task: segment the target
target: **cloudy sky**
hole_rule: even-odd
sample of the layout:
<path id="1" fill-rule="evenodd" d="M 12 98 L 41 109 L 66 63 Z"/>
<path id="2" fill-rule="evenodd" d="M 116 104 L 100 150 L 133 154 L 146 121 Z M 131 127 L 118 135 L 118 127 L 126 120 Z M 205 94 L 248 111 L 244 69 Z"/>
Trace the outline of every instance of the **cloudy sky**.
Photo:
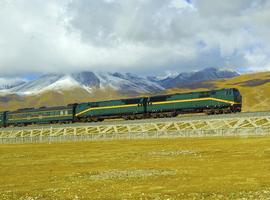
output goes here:
<path id="1" fill-rule="evenodd" d="M 207 67 L 230 67 L 241 71 L 262 70 L 270 70 L 270 0 L 156 0 L 25 0 L 0 0 L 0 68 L 2 76 L 16 76 L 21 75 L 60 72 L 68 72 L 85 70 L 104 71 L 117 71 L 132 72 L 142 74 L 161 74 L 168 71 L 184 71 L 197 70 Z"/>

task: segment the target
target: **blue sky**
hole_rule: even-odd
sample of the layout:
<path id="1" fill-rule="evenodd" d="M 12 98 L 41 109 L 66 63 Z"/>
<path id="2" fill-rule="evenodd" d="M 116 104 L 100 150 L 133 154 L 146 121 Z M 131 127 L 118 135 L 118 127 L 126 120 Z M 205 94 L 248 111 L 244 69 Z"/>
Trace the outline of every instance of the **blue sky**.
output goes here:
<path id="1" fill-rule="evenodd" d="M 85 70 L 98 71 L 107 71 L 130 72 L 147 75 L 152 74 L 162 74 L 169 71 L 176 72 L 199 70 L 208 67 L 227 67 L 242 71 L 258 71 L 270 69 L 270 31 L 269 27 L 270 15 L 270 0 L 237 0 L 233 1 L 215 0 L 99 0 L 86 1 L 82 0 L 73 1 L 67 0 L 23 0 L 19 1 L 1 0 L 0 5 L 0 68 L 2 76 L 25 76 L 31 79 L 39 74 L 50 73 L 66 73 Z"/>

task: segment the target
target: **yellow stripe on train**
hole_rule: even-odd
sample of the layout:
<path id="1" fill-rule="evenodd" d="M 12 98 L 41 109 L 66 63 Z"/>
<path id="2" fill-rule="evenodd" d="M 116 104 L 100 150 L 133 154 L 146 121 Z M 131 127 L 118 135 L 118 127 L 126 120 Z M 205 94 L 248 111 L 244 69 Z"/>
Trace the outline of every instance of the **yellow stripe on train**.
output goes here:
<path id="1" fill-rule="evenodd" d="M 153 102 L 152 105 L 166 104 L 175 103 L 189 102 L 200 101 L 206 101 L 211 100 L 225 103 L 232 104 L 230 105 L 238 104 L 237 102 L 226 100 L 215 98 L 197 98 L 195 99 L 176 100 L 167 101 L 157 102 Z M 106 109 L 117 108 L 121 108 L 137 106 L 139 104 L 130 104 L 126 105 L 111 106 L 95 107 L 89 108 L 78 113 L 75 115 L 77 116 L 81 115 L 89 111 L 95 110 Z"/>
<path id="2" fill-rule="evenodd" d="M 40 119 L 57 118 L 55 117 L 70 117 L 73 115 L 56 115 L 52 116 L 44 116 L 30 117 L 16 118 L 12 118 L 6 120 L 11 121 L 25 120 Z"/>
<path id="3" fill-rule="evenodd" d="M 129 104 L 127 105 L 110 106 L 96 107 L 89 108 L 83 111 L 80 111 L 82 112 L 76 114 L 76 116 L 78 116 L 85 113 L 89 111 L 96 110 L 107 109 L 116 108 L 120 108 L 131 107 L 139 105 L 137 104 Z"/>

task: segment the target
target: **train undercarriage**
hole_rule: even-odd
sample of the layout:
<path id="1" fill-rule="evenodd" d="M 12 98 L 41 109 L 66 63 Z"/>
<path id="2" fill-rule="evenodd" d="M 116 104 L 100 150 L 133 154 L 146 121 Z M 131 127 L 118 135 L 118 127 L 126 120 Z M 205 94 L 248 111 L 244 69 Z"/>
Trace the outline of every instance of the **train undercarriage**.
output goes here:
<path id="1" fill-rule="evenodd" d="M 28 123 L 12 124 L 8 126 L 23 126 L 32 125 L 53 124 L 66 124 L 80 122 L 101 122 L 105 120 L 114 119 L 134 120 L 156 118 L 168 118 L 175 117 L 179 115 L 192 114 L 199 114 L 214 115 L 227 114 L 241 112 L 241 104 L 237 105 L 233 105 L 229 107 L 216 107 L 208 108 L 186 109 L 185 110 L 181 109 L 172 111 L 168 111 L 164 110 L 154 111 L 146 113 L 132 113 L 124 115 L 120 115 L 98 116 L 90 116 L 78 118 L 74 117 L 74 120 L 62 121 L 51 121 L 43 123 Z"/>

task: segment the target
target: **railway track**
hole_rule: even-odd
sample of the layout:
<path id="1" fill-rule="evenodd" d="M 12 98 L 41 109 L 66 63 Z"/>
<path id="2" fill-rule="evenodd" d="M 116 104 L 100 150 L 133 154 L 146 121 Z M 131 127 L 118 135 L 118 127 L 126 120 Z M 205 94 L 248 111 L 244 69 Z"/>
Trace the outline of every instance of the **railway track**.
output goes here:
<path id="1" fill-rule="evenodd" d="M 169 118 L 146 119 L 134 120 L 113 120 L 101 122 L 80 123 L 60 124 L 49 124 L 31 125 L 23 127 L 14 127 L 0 128 L 0 132 L 3 131 L 14 131 L 29 130 L 38 129 L 59 128 L 63 128 L 70 127 L 68 128 L 77 127 L 96 126 L 125 125 L 145 124 L 154 123 L 168 123 L 173 122 L 198 121 L 219 120 L 232 119 L 251 118 L 270 117 L 270 111 L 266 112 L 250 112 L 234 113 L 230 114 L 214 115 L 181 115 L 177 117 Z"/>
<path id="2" fill-rule="evenodd" d="M 239 136 L 270 135 L 270 112 L 257 112 L 253 113 L 241 113 L 221 115 L 206 116 L 204 115 L 187 116 L 187 115 L 174 118 L 150 119 L 127 121 L 111 121 L 95 123 L 86 123 L 60 124 L 36 126 L 18 127 L 10 127 L 0 129 L 0 144 L 21 143 L 50 142 L 75 141 L 103 140 L 120 139 L 137 139 L 164 138 L 187 137 Z"/>

